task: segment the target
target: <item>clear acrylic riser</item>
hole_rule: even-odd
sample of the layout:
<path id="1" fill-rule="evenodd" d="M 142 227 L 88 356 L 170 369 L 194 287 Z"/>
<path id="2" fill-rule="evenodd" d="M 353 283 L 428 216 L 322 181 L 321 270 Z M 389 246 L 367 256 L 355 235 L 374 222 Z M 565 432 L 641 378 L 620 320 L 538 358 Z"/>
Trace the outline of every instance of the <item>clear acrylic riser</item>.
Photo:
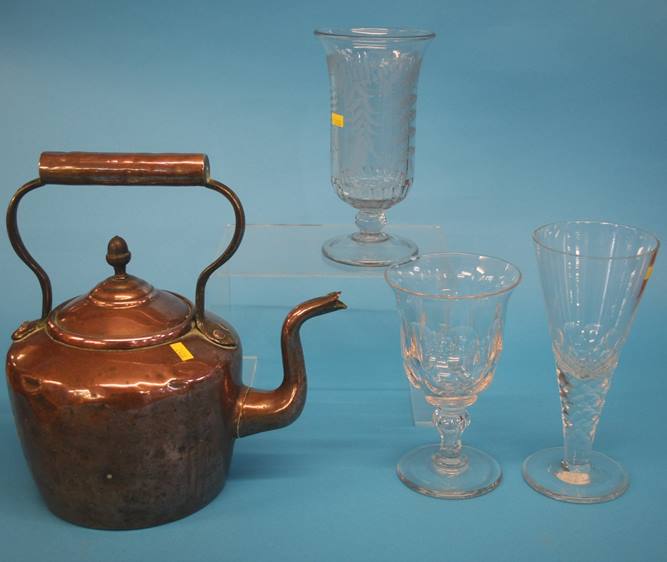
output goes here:
<path id="1" fill-rule="evenodd" d="M 257 369 L 257 365 L 258 361 L 256 356 L 243 355 L 242 364 L 242 382 L 247 386 L 251 387 L 255 385 L 255 380 Z"/>
<path id="2" fill-rule="evenodd" d="M 241 332 L 245 352 L 253 356 L 256 366 L 260 349 L 278 347 L 276 318 L 270 311 L 279 310 L 281 315 L 288 308 L 308 298 L 336 291 L 342 291 L 342 299 L 351 311 L 361 312 L 385 324 L 389 323 L 396 349 L 391 348 L 391 353 L 397 355 L 395 369 L 402 369 L 398 336 L 399 326 L 393 293 L 384 280 L 384 268 L 346 266 L 330 261 L 322 255 L 321 246 L 324 241 L 338 234 L 353 231 L 352 225 L 317 224 L 298 225 L 282 224 L 251 224 L 246 226 L 246 232 L 240 248 L 231 260 L 212 278 L 207 297 L 208 307 L 228 319 L 236 326 L 253 325 Z M 444 233 L 439 225 L 394 225 L 388 231 L 415 241 L 421 253 L 445 251 Z M 426 425 L 431 423 L 432 408 L 426 404 L 420 391 L 410 388 L 411 408 L 415 424 Z M 279 383 L 279 370 L 275 360 L 266 365 L 257 367 L 256 386 L 267 389 Z M 358 329 L 358 333 L 349 333 L 350 340 L 358 344 L 367 338 L 368 325 L 351 322 L 351 330 Z M 231 237 L 234 225 L 226 225 L 224 241 Z M 377 348 L 368 353 L 379 353 Z"/>

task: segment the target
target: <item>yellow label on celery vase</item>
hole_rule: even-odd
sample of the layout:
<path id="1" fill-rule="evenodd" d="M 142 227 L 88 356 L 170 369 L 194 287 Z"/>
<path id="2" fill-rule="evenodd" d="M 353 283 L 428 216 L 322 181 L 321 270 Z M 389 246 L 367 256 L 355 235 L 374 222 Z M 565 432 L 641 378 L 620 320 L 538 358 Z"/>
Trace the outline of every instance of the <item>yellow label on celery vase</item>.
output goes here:
<path id="1" fill-rule="evenodd" d="M 345 119 L 343 115 L 333 112 L 331 114 L 331 124 L 336 127 L 343 128 L 344 126 Z"/>

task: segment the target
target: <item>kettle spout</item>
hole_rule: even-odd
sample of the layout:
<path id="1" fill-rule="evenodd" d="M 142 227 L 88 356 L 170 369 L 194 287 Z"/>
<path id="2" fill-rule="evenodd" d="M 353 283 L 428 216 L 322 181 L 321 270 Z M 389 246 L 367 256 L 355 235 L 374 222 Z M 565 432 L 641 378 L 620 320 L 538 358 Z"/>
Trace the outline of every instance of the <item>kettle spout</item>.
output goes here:
<path id="1" fill-rule="evenodd" d="M 237 436 L 241 437 L 286 426 L 296 420 L 302 411 L 305 403 L 307 389 L 306 372 L 302 346 L 300 338 L 300 328 L 305 321 L 316 316 L 347 308 L 345 304 L 339 300 L 339 292 L 309 300 L 295 307 L 286 317 L 281 330 L 281 344 L 284 374 L 282 384 L 272 392 L 243 387 L 239 396 L 239 406 L 237 410 L 236 429 Z"/>

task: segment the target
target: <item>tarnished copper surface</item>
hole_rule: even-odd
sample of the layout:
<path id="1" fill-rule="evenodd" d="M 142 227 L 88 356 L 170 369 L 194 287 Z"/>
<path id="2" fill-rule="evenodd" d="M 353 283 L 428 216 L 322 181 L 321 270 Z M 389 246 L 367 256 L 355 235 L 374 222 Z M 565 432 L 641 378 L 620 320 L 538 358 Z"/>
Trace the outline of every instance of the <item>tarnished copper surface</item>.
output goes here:
<path id="1" fill-rule="evenodd" d="M 285 374 L 281 385 L 271 392 L 248 388 L 241 383 L 241 344 L 232 326 L 203 310 L 205 284 L 210 275 L 235 252 L 243 235 L 244 213 L 236 195 L 224 184 L 208 179 L 205 186 L 222 193 L 231 203 L 237 218 L 237 229 L 226 251 L 202 272 L 197 282 L 195 305 L 178 294 L 158 290 L 125 271 L 131 255 L 124 240 L 116 236 L 109 244 L 107 260 L 115 272 L 87 295 L 70 300 L 51 311 L 50 279 L 23 246 L 17 227 L 17 206 L 23 195 L 44 184 L 38 179 L 24 185 L 13 198 L 7 213 L 8 232 L 17 254 L 36 273 L 43 291 L 42 319 L 23 323 L 13 334 L 14 341 L 7 355 L 6 370 L 14 415 L 23 448 L 36 483 L 49 508 L 64 519 L 80 525 L 105 529 L 132 529 L 160 524 L 188 515 L 213 499 L 224 486 L 235 438 L 288 425 L 302 412 L 306 394 L 306 374 L 299 333 L 304 320 L 345 307 L 335 293 L 302 303 L 289 313 L 280 332 Z M 76 168 L 59 177 L 61 181 L 74 181 L 85 173 Z M 125 176 L 117 175 L 114 179 L 130 183 Z"/>
<path id="2" fill-rule="evenodd" d="M 241 371 L 241 348 L 232 351 L 215 347 L 195 329 L 178 339 L 194 357 L 184 362 L 168 344 L 129 350 L 103 351 L 73 347 L 56 342 L 42 328 L 13 344 L 7 357 L 7 373 L 14 414 L 26 458 L 46 504 L 55 514 L 76 524 L 97 528 L 126 529 L 156 525 L 182 517 L 206 505 L 223 487 L 233 450 L 235 410 L 239 394 Z"/>
<path id="3" fill-rule="evenodd" d="M 39 177 L 43 183 L 59 184 L 136 185 L 179 185 L 184 186 L 205 185 L 209 178 L 209 163 L 205 154 L 104 153 L 72 152 L 43 152 L 39 161 Z"/>

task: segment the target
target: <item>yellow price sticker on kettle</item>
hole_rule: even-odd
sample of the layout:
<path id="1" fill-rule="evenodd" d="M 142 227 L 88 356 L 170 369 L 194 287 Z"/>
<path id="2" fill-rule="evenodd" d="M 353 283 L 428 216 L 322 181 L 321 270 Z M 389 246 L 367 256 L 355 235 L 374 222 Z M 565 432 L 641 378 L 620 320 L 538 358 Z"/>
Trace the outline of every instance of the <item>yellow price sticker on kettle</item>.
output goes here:
<path id="1" fill-rule="evenodd" d="M 181 342 L 171 343 L 170 346 L 172 349 L 178 356 L 182 361 L 187 361 L 195 358 L 185 345 Z"/>
<path id="2" fill-rule="evenodd" d="M 344 126 L 345 119 L 343 115 L 333 112 L 331 114 L 331 124 L 336 127 L 343 128 Z"/>

